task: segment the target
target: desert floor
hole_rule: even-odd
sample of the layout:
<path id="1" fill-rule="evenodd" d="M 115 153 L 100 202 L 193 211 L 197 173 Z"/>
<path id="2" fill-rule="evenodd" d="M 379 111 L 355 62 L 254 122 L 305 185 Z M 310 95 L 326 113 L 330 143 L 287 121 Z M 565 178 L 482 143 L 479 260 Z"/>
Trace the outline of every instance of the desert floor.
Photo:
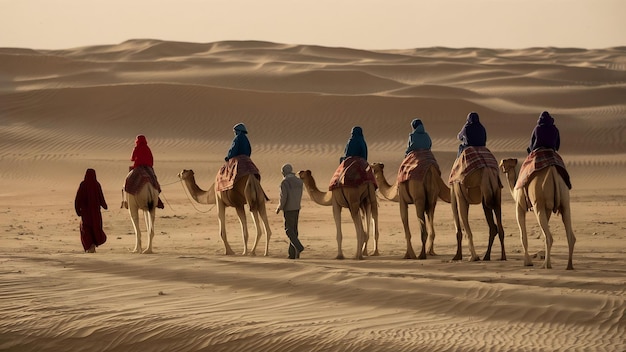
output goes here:
<path id="1" fill-rule="evenodd" d="M 0 48 L 0 351 L 243 351 L 626 351 L 626 188 L 623 183 L 626 167 L 626 47 L 597 50 L 541 48 L 514 50 L 430 48 L 379 52 L 258 42 L 182 43 L 137 39 L 119 44 L 52 51 Z M 575 235 L 574 270 L 567 271 L 567 242 L 560 216 L 554 215 L 549 225 L 554 235 L 552 269 L 541 269 L 542 259 L 535 258 L 533 267 L 524 266 L 513 201 L 503 175 L 502 205 L 507 261 L 500 261 L 500 242 L 495 242 L 491 261 L 468 262 L 467 238 L 463 238 L 463 261 L 450 261 L 457 249 L 451 206 L 440 200 L 435 211 L 435 255 L 423 260 L 403 260 L 406 244 L 397 203 L 379 198 L 380 255 L 355 261 L 356 241 L 354 226 L 346 210 L 342 218 L 344 260 L 336 260 L 337 242 L 331 208 L 315 204 L 305 193 L 300 218 L 300 237 L 306 248 L 299 260 L 288 260 L 282 215 L 275 215 L 281 164 L 291 162 L 296 170 L 309 169 L 323 191 L 336 168 L 352 126 L 362 126 L 369 145 L 369 162 L 384 162 L 386 178 L 392 182 L 403 156 L 412 118 L 422 118 L 445 181 L 457 152 L 456 136 L 470 111 L 477 111 L 488 132 L 488 146 L 498 160 L 510 157 L 522 159 L 533 127 L 542 110 L 551 111 L 561 132 L 561 153 L 572 179 L 571 202 Z M 232 125 L 245 122 L 267 196 L 271 233 L 268 256 L 264 256 L 265 236 L 260 239 L 255 255 L 244 255 L 240 226 L 234 210 L 227 210 L 227 235 L 236 255 L 227 257 L 219 235 L 216 207 L 192 202 L 176 175 L 183 169 L 194 169 L 198 186 L 208 190 L 232 140 Z M 136 238 L 126 209 L 120 209 L 121 191 L 135 137 L 145 133 L 153 153 L 166 209 L 157 211 L 153 255 L 132 254 Z M 95 168 L 110 209 L 102 211 L 108 241 L 93 254 L 83 253 L 73 201 L 86 168 Z M 487 248 L 487 226 L 480 206 L 470 208 L 470 222 L 480 256 Z M 533 213 L 526 214 L 531 254 L 544 250 L 543 239 Z M 419 252 L 421 244 L 415 212 L 410 210 L 413 246 Z"/>

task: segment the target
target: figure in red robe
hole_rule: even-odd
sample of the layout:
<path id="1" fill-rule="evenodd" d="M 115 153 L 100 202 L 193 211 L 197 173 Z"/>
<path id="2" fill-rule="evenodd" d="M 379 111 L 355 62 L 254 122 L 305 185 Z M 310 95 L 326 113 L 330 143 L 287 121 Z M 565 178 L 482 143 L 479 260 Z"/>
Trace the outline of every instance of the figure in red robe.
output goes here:
<path id="1" fill-rule="evenodd" d="M 133 149 L 131 156 L 131 161 L 133 161 L 133 165 L 130 170 L 140 167 L 146 167 L 151 179 L 153 185 L 158 189 L 159 193 L 162 192 L 153 168 L 153 155 L 148 145 L 146 137 L 143 135 L 137 135 L 135 142 L 135 146 Z M 159 196 L 157 206 L 158 208 L 163 209 L 164 205 Z"/>
<path id="2" fill-rule="evenodd" d="M 75 206 L 76 214 L 81 217 L 80 230 L 82 244 L 85 252 L 94 253 L 96 247 L 105 243 L 107 238 L 103 230 L 102 217 L 100 208 L 108 209 L 100 184 L 97 180 L 95 170 L 90 168 L 86 170 L 85 176 L 78 189 L 75 200 Z"/>

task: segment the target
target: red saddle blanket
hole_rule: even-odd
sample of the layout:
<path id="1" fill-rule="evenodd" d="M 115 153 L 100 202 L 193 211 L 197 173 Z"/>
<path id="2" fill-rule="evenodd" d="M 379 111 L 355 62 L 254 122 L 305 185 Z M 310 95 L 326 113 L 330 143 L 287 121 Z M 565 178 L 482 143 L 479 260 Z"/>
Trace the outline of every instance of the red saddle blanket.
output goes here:
<path id="1" fill-rule="evenodd" d="M 216 177 L 216 191 L 224 191 L 232 189 L 235 183 L 242 177 L 251 174 L 255 175 L 260 181 L 260 174 L 258 169 L 249 157 L 245 155 L 239 155 L 228 160 L 220 169 Z"/>
<path id="2" fill-rule="evenodd" d="M 348 157 L 338 167 L 330 181 L 329 190 L 341 187 L 357 187 L 365 183 L 372 182 L 377 188 L 377 185 L 373 171 L 367 161 L 360 157 Z"/>
<path id="3" fill-rule="evenodd" d="M 495 157 L 487 147 L 479 147 L 471 146 L 464 149 L 460 156 L 455 161 L 451 170 L 449 180 L 449 184 L 459 183 L 463 183 L 464 178 L 474 170 L 487 167 L 492 168 L 499 171 L 498 163 Z"/>
<path id="4" fill-rule="evenodd" d="M 130 194 L 137 194 L 141 189 L 145 183 L 149 182 L 161 193 L 161 189 L 156 177 L 154 170 L 148 166 L 138 166 L 131 170 L 128 174 L 125 180 L 124 190 Z"/>
<path id="5" fill-rule="evenodd" d="M 536 149 L 527 156 L 520 168 L 519 176 L 516 182 L 515 189 L 522 188 L 532 179 L 534 173 L 550 166 L 555 166 L 560 175 L 570 189 L 572 188 L 569 175 L 565 167 L 564 162 L 558 152 L 551 149 Z"/>
<path id="6" fill-rule="evenodd" d="M 429 168 L 434 165 L 440 175 L 441 173 L 437 162 L 431 150 L 416 150 L 409 153 L 405 158 L 399 168 L 397 179 L 398 184 L 412 179 L 414 180 L 423 181 L 425 175 Z"/>

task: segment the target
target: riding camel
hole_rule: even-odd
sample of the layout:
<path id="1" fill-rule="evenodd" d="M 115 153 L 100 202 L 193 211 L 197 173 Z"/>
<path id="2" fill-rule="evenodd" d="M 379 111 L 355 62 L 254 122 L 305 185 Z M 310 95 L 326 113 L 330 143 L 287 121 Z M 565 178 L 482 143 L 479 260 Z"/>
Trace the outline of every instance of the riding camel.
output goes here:
<path id="1" fill-rule="evenodd" d="M 385 198 L 392 201 L 400 203 L 400 214 L 404 229 L 407 248 L 404 257 L 406 259 L 426 259 L 426 255 L 436 255 L 434 249 L 435 230 L 434 229 L 434 214 L 437 201 L 437 198 L 441 198 L 444 202 L 450 203 L 450 190 L 440 177 L 440 173 L 435 163 L 429 166 L 422 180 L 416 179 L 411 179 L 399 183 L 397 178 L 393 185 L 389 184 L 384 175 L 384 164 L 375 162 L 372 166 L 381 195 Z M 408 209 L 408 204 L 414 204 L 419 222 L 420 226 L 422 246 L 420 255 L 416 257 L 411 241 L 411 234 L 409 226 Z"/>
<path id="2" fill-rule="evenodd" d="M 144 182 L 137 191 L 130 192 L 128 189 L 122 189 L 122 207 L 128 208 L 131 219 L 136 236 L 136 243 L 132 253 L 153 254 L 152 245 L 154 234 L 155 213 L 158 202 L 159 190 L 150 182 Z M 139 222 L 139 210 L 143 211 L 146 226 L 146 230 L 148 234 L 148 245 L 146 249 L 142 251 L 141 232 Z"/>
<path id="3" fill-rule="evenodd" d="M 217 191 L 215 183 L 209 188 L 209 191 L 202 190 L 196 183 L 193 170 L 183 170 L 177 175 L 181 180 L 193 199 L 200 204 L 217 204 L 220 235 L 224 243 L 226 255 L 235 255 L 228 242 L 225 225 L 225 212 L 227 207 L 235 207 L 241 225 L 243 241 L 243 255 L 247 255 L 256 256 L 255 252 L 262 233 L 262 229 L 260 225 L 259 218 L 262 220 L 266 236 L 265 251 L 264 256 L 269 256 L 269 243 L 271 232 L 266 210 L 266 195 L 257 177 L 252 174 L 243 176 L 236 181 L 233 188 L 225 191 Z M 245 203 L 249 205 L 250 212 L 252 215 L 256 231 L 256 237 L 252 248 L 248 253 L 248 248 L 247 243 L 249 235 L 247 225 L 246 213 L 244 207 Z"/>
<path id="4" fill-rule="evenodd" d="M 467 235 L 471 256 L 469 261 L 479 261 L 480 259 L 475 250 L 472 233 L 469 223 L 469 207 L 473 204 L 482 204 L 483 209 L 489 229 L 489 238 L 488 247 L 483 259 L 487 261 L 491 259 L 491 248 L 497 234 L 501 245 L 501 260 L 506 260 L 504 244 L 504 232 L 502 223 L 501 200 L 501 190 L 502 186 L 499 178 L 497 161 L 486 147 L 468 147 L 458 159 L 453 166 L 450 179 L 451 188 L 451 206 L 455 224 L 457 244 L 457 251 L 452 260 L 462 260 L 462 232 L 461 223 Z M 476 160 L 482 160 L 482 165 L 476 168 L 465 168 L 470 163 Z M 454 180 L 459 170 L 470 170 L 462 176 L 462 181 Z M 471 157 L 471 153 L 479 153 Z"/>
<path id="5" fill-rule="evenodd" d="M 364 255 L 368 255 L 367 245 L 372 222 L 375 234 L 374 239 L 375 249 L 373 255 L 375 256 L 379 255 L 378 244 L 379 233 L 378 230 L 378 206 L 376 196 L 376 186 L 370 182 L 363 183 L 356 187 L 339 187 L 335 188 L 331 191 L 323 192 L 319 190 L 317 186 L 310 170 L 299 171 L 298 175 L 304 182 L 305 188 L 311 199 L 316 203 L 323 206 L 332 206 L 336 227 L 338 251 L 336 259 L 344 259 L 342 248 L 341 209 L 346 207 L 350 212 L 356 231 L 357 243 L 355 259 L 362 260 Z M 367 225 L 367 230 L 364 229 L 361 215 L 364 215 Z"/>
<path id="6" fill-rule="evenodd" d="M 553 237 L 549 229 L 549 222 L 552 212 L 561 214 L 568 242 L 569 252 L 567 270 L 573 270 L 572 258 L 574 246 L 576 239 L 572 229 L 571 220 L 570 198 L 568 185 L 554 165 L 543 168 L 533 173 L 529 181 L 522 187 L 517 187 L 518 175 L 516 168 L 518 159 L 503 159 L 499 165 L 501 170 L 507 177 L 510 190 L 516 204 L 516 216 L 520 233 L 520 237 L 524 251 L 524 266 L 533 266 L 532 260 L 528 252 L 528 245 L 526 225 L 526 213 L 531 206 L 545 239 L 545 258 L 542 268 L 551 269 L 551 249 L 553 242 Z"/>

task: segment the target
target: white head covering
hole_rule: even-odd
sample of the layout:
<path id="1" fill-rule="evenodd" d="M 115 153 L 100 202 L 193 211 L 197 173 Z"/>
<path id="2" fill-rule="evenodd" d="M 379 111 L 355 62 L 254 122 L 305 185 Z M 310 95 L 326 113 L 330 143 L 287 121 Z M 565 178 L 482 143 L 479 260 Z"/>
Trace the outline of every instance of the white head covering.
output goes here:
<path id="1" fill-rule="evenodd" d="M 282 166 L 281 171 L 283 175 L 283 176 L 287 176 L 289 174 L 293 174 L 293 170 L 292 165 L 287 163 Z"/>

